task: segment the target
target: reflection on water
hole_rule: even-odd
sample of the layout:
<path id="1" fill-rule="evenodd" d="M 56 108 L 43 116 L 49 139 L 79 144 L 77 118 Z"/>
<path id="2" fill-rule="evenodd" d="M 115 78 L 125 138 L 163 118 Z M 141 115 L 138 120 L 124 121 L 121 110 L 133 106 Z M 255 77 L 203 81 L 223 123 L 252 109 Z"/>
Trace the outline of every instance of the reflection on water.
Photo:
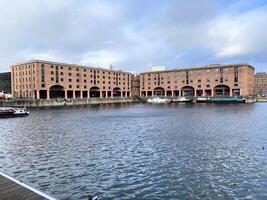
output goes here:
<path id="1" fill-rule="evenodd" d="M 267 104 L 233 105 L 157 105 L 125 104 L 123 105 L 107 105 L 62 109 L 31 110 L 31 115 L 25 118 L 5 119 L 0 119 L 0 170 L 5 172 L 59 199 L 86 199 L 84 195 L 90 193 L 97 195 L 102 199 L 267 199 L 267 164 L 266 160 L 267 142 Z"/>

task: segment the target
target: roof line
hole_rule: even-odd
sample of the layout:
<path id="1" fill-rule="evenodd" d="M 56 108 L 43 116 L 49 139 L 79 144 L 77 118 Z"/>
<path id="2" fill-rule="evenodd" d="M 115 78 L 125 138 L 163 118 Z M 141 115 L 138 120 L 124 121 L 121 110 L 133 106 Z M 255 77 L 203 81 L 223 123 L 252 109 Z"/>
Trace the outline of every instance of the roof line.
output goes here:
<path id="1" fill-rule="evenodd" d="M 241 67 L 246 66 L 251 67 L 254 71 L 255 69 L 252 65 L 248 64 L 227 64 L 219 65 L 221 64 L 217 64 L 215 65 L 209 65 L 198 67 L 179 68 L 167 70 L 150 71 L 140 73 L 140 74 L 155 73 L 161 73 L 159 72 L 164 73 L 170 72 L 185 71 L 194 70 L 211 69 L 220 68 L 220 67 L 224 68 L 228 68 L 236 66 Z"/>
<path id="2" fill-rule="evenodd" d="M 36 59 L 32 59 L 27 61 L 19 63 L 18 63 L 11 65 L 11 67 L 15 67 L 15 66 L 28 64 L 33 63 L 41 63 L 52 64 L 63 65 L 72 67 L 87 68 L 102 70 L 107 71 L 116 72 L 120 72 L 130 74 L 132 73 L 120 70 L 112 70 L 100 67 L 96 67 L 88 66 L 77 64 L 69 63 L 65 63 L 52 61 L 40 60 Z"/>

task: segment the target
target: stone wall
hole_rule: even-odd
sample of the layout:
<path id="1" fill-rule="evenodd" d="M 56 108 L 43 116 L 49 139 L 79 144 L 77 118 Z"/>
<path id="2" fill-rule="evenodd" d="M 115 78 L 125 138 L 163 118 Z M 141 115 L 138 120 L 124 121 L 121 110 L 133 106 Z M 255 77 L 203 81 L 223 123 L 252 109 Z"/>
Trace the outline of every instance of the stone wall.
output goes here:
<path id="1" fill-rule="evenodd" d="M 132 98 L 93 98 L 89 99 L 55 99 L 51 100 L 23 99 L 0 101 L 0 107 L 25 107 L 30 108 L 55 107 L 73 106 L 84 105 L 91 105 L 104 104 L 125 103 L 129 103 L 138 102 L 138 99 Z"/>

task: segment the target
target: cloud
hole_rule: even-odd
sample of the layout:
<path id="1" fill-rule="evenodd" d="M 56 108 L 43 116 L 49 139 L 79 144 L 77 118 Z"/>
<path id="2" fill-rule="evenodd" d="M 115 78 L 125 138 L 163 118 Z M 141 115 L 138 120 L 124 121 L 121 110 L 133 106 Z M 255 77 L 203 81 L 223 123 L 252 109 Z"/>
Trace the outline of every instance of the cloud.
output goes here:
<path id="1" fill-rule="evenodd" d="M 221 58 L 243 57 L 247 56 L 247 58 L 259 55 L 263 53 L 266 54 L 267 52 L 266 44 L 267 40 L 266 31 L 267 33 L 267 7 L 264 6 L 242 14 L 234 16 L 229 14 L 218 18 L 211 22 L 209 26 L 207 41 L 208 46 L 214 50 L 216 57 Z"/>
<path id="2" fill-rule="evenodd" d="M 145 0 L 141 3 L 133 0 L 124 1 L 114 0 L 92 0 L 88 1 L 78 0 L 0 0 L 0 71 L 8 71 L 11 64 L 31 59 L 41 59 L 106 67 L 112 64 L 118 69 L 133 71 L 144 71 L 154 65 L 161 65 L 170 68 L 182 66 L 194 66 L 217 63 L 247 62 L 261 66 L 267 62 L 267 35 L 267 8 L 261 0 L 256 3 L 247 0 L 243 1 L 208 0 L 202 1 L 195 0 L 181 1 L 171 0 L 167 1 L 153 0 Z"/>

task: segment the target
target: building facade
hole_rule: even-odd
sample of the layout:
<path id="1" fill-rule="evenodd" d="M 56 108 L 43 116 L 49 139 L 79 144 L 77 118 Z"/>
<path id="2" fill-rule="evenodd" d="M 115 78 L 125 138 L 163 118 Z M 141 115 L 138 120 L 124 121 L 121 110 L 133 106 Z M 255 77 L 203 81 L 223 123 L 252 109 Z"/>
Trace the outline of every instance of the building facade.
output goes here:
<path id="1" fill-rule="evenodd" d="M 157 96 L 168 96 L 172 97 L 179 96 L 249 96 L 254 95 L 254 69 L 251 65 L 243 64 L 234 64 L 230 65 L 210 65 L 203 67 L 171 70 L 154 72 L 148 72 L 140 74 L 140 94 L 142 97 Z"/>
<path id="2" fill-rule="evenodd" d="M 260 73 L 256 73 L 255 76 L 255 93 L 256 95 L 267 96 L 267 74 L 266 72 L 262 72 Z"/>
<path id="3" fill-rule="evenodd" d="M 0 92 L 4 92 L 6 94 L 11 94 L 11 73 L 9 72 L 3 72 L 5 73 L 0 73 Z"/>
<path id="4" fill-rule="evenodd" d="M 132 80 L 132 85 L 131 83 L 132 87 L 131 91 L 132 95 L 132 96 L 137 97 L 141 96 L 140 95 L 140 75 L 133 75 Z"/>
<path id="5" fill-rule="evenodd" d="M 11 67 L 12 89 L 13 98 L 37 99 L 72 98 L 91 98 L 124 97 L 131 97 L 131 74 L 126 72 L 109 69 L 90 67 L 78 65 L 38 60 L 32 60 L 27 62 L 16 64 Z"/>

